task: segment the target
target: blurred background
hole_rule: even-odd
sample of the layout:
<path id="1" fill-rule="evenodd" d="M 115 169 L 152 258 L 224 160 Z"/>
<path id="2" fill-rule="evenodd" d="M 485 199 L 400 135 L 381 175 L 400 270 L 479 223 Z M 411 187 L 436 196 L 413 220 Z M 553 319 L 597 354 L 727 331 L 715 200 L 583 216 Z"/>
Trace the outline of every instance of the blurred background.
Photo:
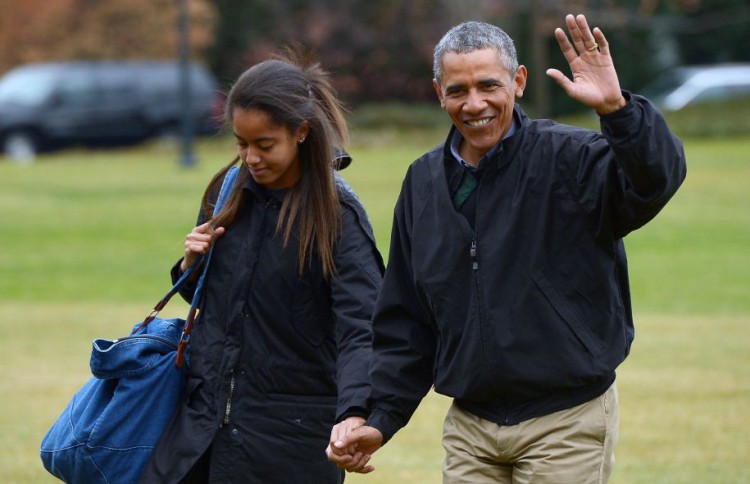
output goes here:
<path id="1" fill-rule="evenodd" d="M 53 80 L 45 81 L 38 72 L 0 81 L 0 147 L 14 158 L 29 158 L 38 150 L 68 143 L 140 141 L 149 137 L 211 132 L 207 116 L 221 113 L 220 93 L 247 67 L 267 58 L 287 43 L 298 42 L 317 51 L 325 67 L 334 74 L 334 82 L 343 101 L 349 106 L 355 127 L 392 123 L 407 127 L 433 124 L 436 118 L 431 110 L 401 110 L 400 106 L 434 104 L 431 76 L 432 48 L 445 31 L 462 20 L 480 19 L 502 26 L 516 41 L 520 61 L 529 68 L 529 82 L 523 105 L 535 117 L 559 116 L 581 109 L 543 75 L 548 66 L 567 70 L 553 35 L 554 28 L 562 25 L 566 12 L 586 12 L 592 24 L 601 27 L 608 37 L 623 87 L 648 94 L 666 110 L 675 111 L 701 102 L 750 96 L 750 63 L 750 51 L 746 45 L 750 32 L 750 6 L 746 0 L 597 0 L 560 2 L 552 0 L 316 0 L 260 0 L 239 2 L 227 0 L 56 0 L 3 0 L 0 24 L 0 76 L 28 63 L 92 60 L 193 60 L 206 70 L 202 81 L 193 77 L 193 91 L 169 112 L 153 113 L 133 105 L 140 99 L 127 91 L 158 90 L 158 86 L 127 86 L 115 73 L 96 81 L 93 73 L 56 74 L 62 87 L 56 88 Z M 181 94 L 180 77 L 154 71 L 123 76 L 134 80 L 162 79 L 162 89 L 171 79 L 173 96 Z M 724 112 L 718 122 L 699 128 L 706 135 L 748 128 Z M 40 121 L 40 108 L 30 114 L 14 114 L 19 103 L 37 103 L 52 119 Z M 93 127 L 76 124 L 75 118 L 85 117 L 90 125 L 95 115 L 86 116 L 86 102 L 100 111 Z M 94 86 L 117 91 L 96 98 Z M 118 131 L 108 127 L 107 114 L 120 123 Z M 183 103 L 192 100 L 193 115 L 185 116 Z M 131 105 L 107 107 L 126 96 Z M 707 69 L 728 64 L 736 64 L 725 70 Z M 143 98 L 143 106 L 159 104 Z"/>
<path id="2" fill-rule="evenodd" d="M 178 19 L 180 2 L 188 6 L 190 18 L 190 45 L 194 58 L 204 61 L 223 86 L 232 82 L 243 69 L 269 56 L 281 45 L 294 40 L 315 48 L 335 77 L 340 95 L 353 106 L 370 102 L 432 102 L 431 55 L 435 43 L 448 28 L 466 19 L 480 19 L 502 26 L 516 41 L 521 61 L 530 68 L 530 79 L 540 78 L 548 66 L 565 67 L 552 33 L 555 27 L 562 25 L 565 13 L 583 12 L 608 35 L 623 85 L 637 91 L 651 82 L 662 72 L 681 65 L 750 61 L 750 51 L 746 45 L 750 31 L 750 6 L 746 0 L 591 0 L 571 1 L 537 0 L 315 0 L 257 0 L 247 1 L 219 0 L 56 0 L 3 0 L 0 21 L 0 74 L 24 63 L 53 60 L 175 58 L 179 47 Z M 543 81 L 526 94 L 540 116 L 559 113 L 570 107 L 556 89 Z"/>
<path id="3" fill-rule="evenodd" d="M 450 27 L 464 20 L 484 20 L 501 26 L 515 39 L 521 63 L 529 68 L 529 84 L 521 104 L 528 113 L 598 130 L 597 117 L 573 103 L 543 72 L 550 66 L 568 71 L 552 33 L 568 13 L 583 13 L 607 35 L 623 88 L 648 95 L 659 104 L 674 132 L 684 139 L 688 163 L 687 181 L 655 221 L 626 237 L 637 335 L 631 355 L 618 371 L 622 427 L 613 484 L 750 483 L 750 249 L 750 3 L 746 0 L 59 0 L 0 0 L 0 396 L 0 483 L 55 483 L 42 467 L 38 449 L 43 436 L 78 388 L 91 376 L 88 364 L 92 339 L 123 337 L 170 287 L 168 270 L 183 252 L 182 242 L 195 221 L 202 192 L 214 173 L 236 156 L 235 141 L 221 129 L 222 95 L 242 71 L 294 41 L 316 50 L 349 111 L 352 164 L 342 174 L 358 193 L 370 216 L 381 252 L 387 258 L 393 207 L 409 163 L 445 139 L 450 121 L 435 100 L 431 84 L 433 46 Z M 347 483 L 376 484 L 440 482 L 442 420 L 449 400 L 430 392 L 408 426 L 372 459 L 378 470 L 368 476 L 348 476 Z M 185 317 L 187 306 L 176 297 L 164 311 L 164 317 Z"/>

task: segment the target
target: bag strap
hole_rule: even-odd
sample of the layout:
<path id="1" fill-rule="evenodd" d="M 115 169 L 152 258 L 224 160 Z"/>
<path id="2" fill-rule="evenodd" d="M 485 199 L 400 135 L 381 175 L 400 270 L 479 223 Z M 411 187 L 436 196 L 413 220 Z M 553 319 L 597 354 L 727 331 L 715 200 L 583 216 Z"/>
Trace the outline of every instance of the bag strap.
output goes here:
<path id="1" fill-rule="evenodd" d="M 186 270 L 167 293 L 154 307 L 151 313 L 133 330 L 133 334 L 139 331 L 156 318 L 159 313 L 188 280 L 201 262 L 206 259 L 196 286 L 187 319 L 178 345 L 177 360 L 177 366 L 182 367 L 184 360 L 184 355 L 195 318 L 202 295 L 205 280 L 214 246 L 212 245 L 207 255 L 201 255 Z M 213 215 L 218 214 L 232 191 L 239 170 L 239 166 L 233 166 L 227 172 L 224 179 L 214 208 Z"/>
<path id="2" fill-rule="evenodd" d="M 201 301 L 205 281 L 214 247 L 214 243 L 205 257 L 204 266 L 196 286 L 188 316 L 177 348 L 176 364 L 179 369 L 183 366 L 185 354 L 192 329 L 194 320 L 198 312 L 198 308 Z M 222 186 L 213 211 L 214 216 L 219 213 L 230 193 L 232 189 L 239 170 L 239 166 L 233 166 L 228 171 L 225 176 Z M 196 266 L 201 261 L 197 260 L 193 265 Z"/>

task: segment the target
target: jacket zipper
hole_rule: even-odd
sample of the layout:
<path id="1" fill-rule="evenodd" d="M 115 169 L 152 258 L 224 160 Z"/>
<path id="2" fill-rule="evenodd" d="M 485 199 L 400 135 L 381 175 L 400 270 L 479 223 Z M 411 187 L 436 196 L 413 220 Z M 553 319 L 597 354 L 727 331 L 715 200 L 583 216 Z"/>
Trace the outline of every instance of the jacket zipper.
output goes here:
<path id="1" fill-rule="evenodd" d="M 235 381 L 234 368 L 230 372 L 230 384 L 225 411 L 224 419 L 223 421 L 224 425 L 230 424 L 230 419 L 232 399 L 234 389 L 235 385 Z"/>
<path id="2" fill-rule="evenodd" d="M 225 412 L 223 422 L 224 425 L 228 425 L 230 422 L 233 392 L 235 387 L 235 374 L 234 369 L 230 369 L 230 380 L 229 391 L 225 408 Z M 274 204 L 274 200 L 272 198 L 268 198 L 263 204 L 263 208 L 267 210 Z M 261 234 L 264 232 L 266 225 L 266 217 L 262 217 Z M 261 242 L 265 241 L 265 236 L 261 235 Z M 256 258 L 260 252 L 260 247 L 256 255 Z M 255 265 L 252 270 L 255 271 Z M 252 280 L 252 273 L 251 278 Z"/>
<path id="3" fill-rule="evenodd" d="M 480 334 L 484 335 L 484 332 L 482 328 L 483 323 L 482 298 L 480 287 L 480 283 L 478 275 L 478 263 L 477 250 L 478 240 L 476 227 L 472 230 L 472 234 L 470 250 L 470 254 L 472 265 L 474 284 L 474 288 L 476 292 L 477 302 L 477 316 L 479 320 Z M 485 354 L 486 358 L 486 350 L 483 336 L 482 339 L 482 350 Z M 505 424 L 507 425 L 509 420 L 507 414 L 504 419 Z M 477 212 L 479 205 L 477 201 Z"/>

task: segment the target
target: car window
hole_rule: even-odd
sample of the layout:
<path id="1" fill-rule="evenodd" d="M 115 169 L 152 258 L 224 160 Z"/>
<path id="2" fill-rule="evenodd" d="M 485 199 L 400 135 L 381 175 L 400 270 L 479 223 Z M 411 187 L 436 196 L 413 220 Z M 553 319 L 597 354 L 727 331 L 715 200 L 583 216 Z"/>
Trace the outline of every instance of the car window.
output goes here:
<path id="1" fill-rule="evenodd" d="M 684 70 L 676 70 L 663 74 L 650 84 L 643 88 L 641 91 L 643 95 L 649 98 L 660 98 L 672 92 L 683 84 L 689 76 Z"/>
<path id="2" fill-rule="evenodd" d="M 694 99 L 694 102 L 703 102 L 719 100 L 723 99 L 740 97 L 746 95 L 750 95 L 750 84 L 727 84 L 729 85 L 716 86 L 705 89 L 697 94 Z"/>
<path id="3" fill-rule="evenodd" d="M 97 70 L 97 76 L 98 86 L 104 99 L 121 100 L 124 102 L 135 102 L 136 89 L 134 85 L 138 74 L 137 71 L 132 72 L 118 68 L 112 68 L 106 65 Z"/>
<path id="4" fill-rule="evenodd" d="M 733 97 L 741 97 L 750 96 L 750 79 L 747 83 L 732 85 L 728 87 L 728 91 L 731 92 Z"/>
<path id="5" fill-rule="evenodd" d="M 715 87 L 707 88 L 697 93 L 697 94 L 694 98 L 694 102 L 702 102 L 721 99 L 727 97 L 726 86 L 713 86 Z"/>
<path id="6" fill-rule="evenodd" d="M 56 83 L 56 72 L 36 69 L 23 69 L 12 71 L 2 78 L 0 85 L 0 102 L 5 103 L 9 103 L 26 106 L 37 106 L 42 105 L 52 92 Z"/>
<path id="7" fill-rule="evenodd" d="M 79 106 L 87 106 L 96 102 L 98 95 L 94 78 L 90 70 L 84 69 L 75 69 L 66 72 L 63 80 L 58 87 L 55 93 L 61 104 L 72 107 Z"/>

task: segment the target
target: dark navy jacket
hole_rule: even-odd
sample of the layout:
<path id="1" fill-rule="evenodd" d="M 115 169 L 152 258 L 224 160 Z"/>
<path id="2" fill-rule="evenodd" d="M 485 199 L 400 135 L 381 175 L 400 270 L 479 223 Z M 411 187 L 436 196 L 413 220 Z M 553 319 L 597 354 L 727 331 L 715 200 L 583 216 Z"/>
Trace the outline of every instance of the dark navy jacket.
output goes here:
<path id="1" fill-rule="evenodd" d="M 301 276 L 298 271 L 296 237 L 284 248 L 281 234 L 275 233 L 281 200 L 249 179 L 244 169 L 244 205 L 236 220 L 217 241 L 208 274 L 202 311 L 191 335 L 187 398 L 161 440 L 141 482 L 177 483 L 210 447 L 211 482 L 283 482 L 340 483 L 343 474 L 324 456 L 333 423 L 352 413 L 363 415 L 369 390 L 368 368 L 371 351 L 371 316 L 384 269 L 364 210 L 352 191 L 339 182 L 343 234 L 333 250 L 338 274 L 329 281 L 323 277 L 319 259 L 315 256 Z M 182 294 L 190 301 L 192 287 Z"/>
<path id="2" fill-rule="evenodd" d="M 615 379 L 615 368 L 627 357 L 634 334 L 623 237 L 651 220 L 665 205 L 685 178 L 686 166 L 681 142 L 670 133 L 660 113 L 643 97 L 629 94 L 627 107 L 601 118 L 602 133 L 528 118 L 517 105 L 515 114 L 521 125 L 514 135 L 501 142 L 499 151 L 485 163 L 476 194 L 475 230 L 454 207 L 445 168 L 457 166 L 448 142 L 419 158 L 409 167 L 395 211 L 388 267 L 373 321 L 372 412 L 367 423 L 382 431 L 386 440 L 406 423 L 432 384 L 437 392 L 453 397 L 462 408 L 500 424 L 512 424 L 580 404 L 603 393 Z"/>

